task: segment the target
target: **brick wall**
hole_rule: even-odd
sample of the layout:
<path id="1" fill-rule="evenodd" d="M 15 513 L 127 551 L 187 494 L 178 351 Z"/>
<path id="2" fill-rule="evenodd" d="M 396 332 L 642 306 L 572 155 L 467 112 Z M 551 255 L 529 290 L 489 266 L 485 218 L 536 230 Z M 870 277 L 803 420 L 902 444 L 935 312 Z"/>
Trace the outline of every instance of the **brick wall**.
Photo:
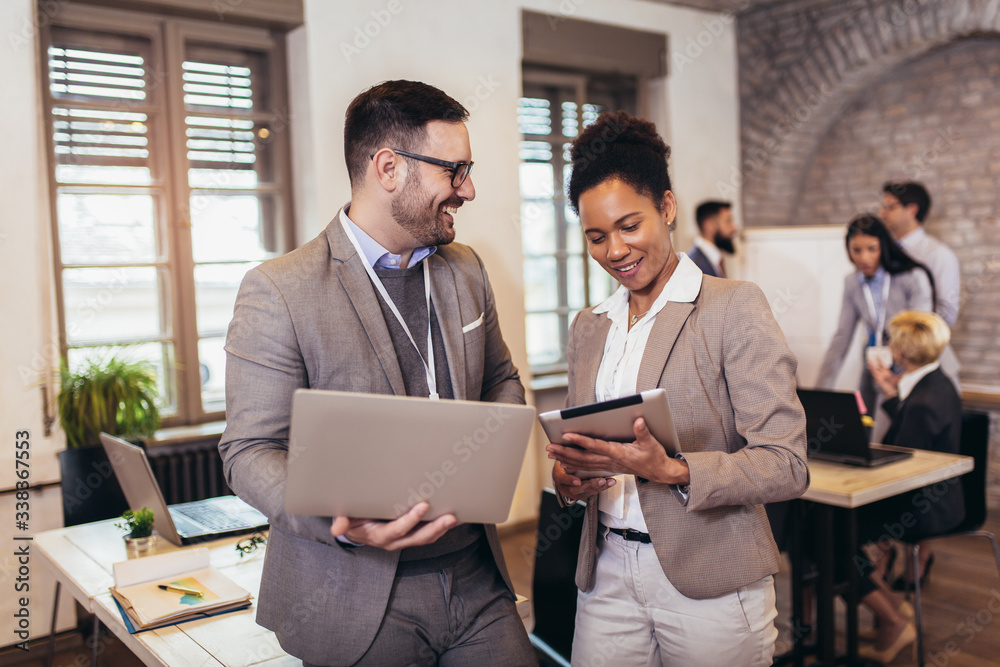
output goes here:
<path id="1" fill-rule="evenodd" d="M 743 163 L 731 180 L 742 183 L 745 225 L 846 224 L 855 214 L 878 206 L 881 184 L 889 178 L 924 181 L 935 200 L 926 228 L 954 249 L 962 264 L 963 294 L 962 312 L 953 332 L 954 346 L 962 362 L 962 383 L 1000 388 L 1000 68 L 1000 4 L 960 0 L 884 1 L 791 0 L 747 12 L 738 22 Z M 1000 508 L 1000 409 L 991 414 L 991 506 Z"/>

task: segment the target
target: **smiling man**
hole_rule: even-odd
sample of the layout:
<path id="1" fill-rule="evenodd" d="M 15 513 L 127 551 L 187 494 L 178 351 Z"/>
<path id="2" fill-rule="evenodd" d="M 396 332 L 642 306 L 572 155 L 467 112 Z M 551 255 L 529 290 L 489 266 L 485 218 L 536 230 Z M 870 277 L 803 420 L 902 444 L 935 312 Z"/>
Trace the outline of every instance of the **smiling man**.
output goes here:
<path id="1" fill-rule="evenodd" d="M 471 248 L 454 242 L 456 214 L 476 195 L 470 174 L 473 165 L 465 108 L 437 88 L 418 82 L 389 80 L 357 96 L 347 110 L 344 138 L 352 198 L 320 236 L 301 248 L 249 271 L 241 286 L 227 340 L 227 428 L 220 445 L 229 484 L 243 498 L 268 516 L 271 528 L 260 592 L 257 622 L 275 632 L 283 649 L 311 665 L 527 665 L 535 658 L 517 612 L 495 525 L 459 525 L 451 514 L 423 523 L 428 504 L 422 502 L 394 521 L 288 515 L 284 509 L 291 399 L 296 388 L 308 388 L 524 404 L 524 391 L 499 328 L 493 293 L 480 258 Z"/>

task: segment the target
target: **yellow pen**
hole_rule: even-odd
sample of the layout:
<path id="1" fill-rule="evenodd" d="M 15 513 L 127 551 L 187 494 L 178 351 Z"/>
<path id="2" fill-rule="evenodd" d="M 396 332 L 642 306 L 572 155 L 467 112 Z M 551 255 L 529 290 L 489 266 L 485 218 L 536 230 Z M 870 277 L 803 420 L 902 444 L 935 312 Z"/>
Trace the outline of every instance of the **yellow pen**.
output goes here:
<path id="1" fill-rule="evenodd" d="M 204 593 L 198 590 L 181 586 L 170 584 L 162 584 L 158 586 L 158 589 L 179 592 L 199 597 L 203 597 Z"/>

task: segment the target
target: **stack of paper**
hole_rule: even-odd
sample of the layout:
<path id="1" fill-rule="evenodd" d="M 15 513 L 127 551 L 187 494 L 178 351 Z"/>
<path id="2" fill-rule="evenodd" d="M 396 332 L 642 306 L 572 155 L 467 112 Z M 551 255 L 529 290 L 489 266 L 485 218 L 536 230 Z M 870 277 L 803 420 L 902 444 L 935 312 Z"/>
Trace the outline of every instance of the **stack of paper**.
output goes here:
<path id="1" fill-rule="evenodd" d="M 122 612 L 123 620 L 131 633 L 183 622 L 248 607 L 251 603 L 251 593 L 209 565 L 209 549 L 199 548 L 121 562 L 114 564 L 115 585 L 110 590 Z"/>

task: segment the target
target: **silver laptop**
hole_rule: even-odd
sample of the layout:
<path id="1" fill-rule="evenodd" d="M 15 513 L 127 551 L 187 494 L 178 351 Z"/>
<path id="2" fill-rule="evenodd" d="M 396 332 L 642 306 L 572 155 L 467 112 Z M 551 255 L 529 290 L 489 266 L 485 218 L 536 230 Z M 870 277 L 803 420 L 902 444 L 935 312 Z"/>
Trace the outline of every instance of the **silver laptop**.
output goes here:
<path id="1" fill-rule="evenodd" d="M 460 521 L 470 523 L 500 523 L 507 518 L 536 413 L 532 406 L 300 389 L 293 396 L 285 509 L 293 514 L 381 519 L 395 519 L 423 499 L 430 503 L 426 521 L 450 512 Z"/>
<path id="2" fill-rule="evenodd" d="M 235 496 L 226 496 L 167 506 L 143 449 L 116 437 L 101 432 L 100 438 L 130 508 L 134 511 L 146 507 L 154 512 L 154 527 L 158 533 L 174 544 L 181 545 L 247 533 L 266 528 L 268 524 L 266 516 Z"/>

